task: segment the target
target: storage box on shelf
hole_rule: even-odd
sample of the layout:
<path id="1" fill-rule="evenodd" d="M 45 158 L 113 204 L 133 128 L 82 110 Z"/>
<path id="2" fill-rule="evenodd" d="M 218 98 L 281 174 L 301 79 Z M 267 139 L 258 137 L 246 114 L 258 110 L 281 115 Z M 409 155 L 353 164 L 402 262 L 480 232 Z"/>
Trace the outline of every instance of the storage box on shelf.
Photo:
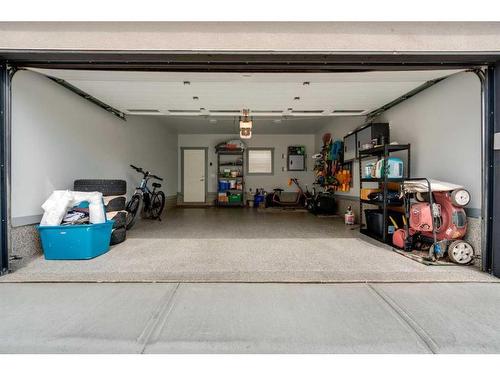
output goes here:
<path id="1" fill-rule="evenodd" d="M 359 151 L 365 149 L 375 138 L 382 144 L 388 142 L 389 138 L 389 123 L 370 123 L 350 133 L 344 137 L 344 162 L 352 161 L 359 157 Z"/>
<path id="2" fill-rule="evenodd" d="M 387 144 L 367 149 L 358 151 L 358 156 L 360 176 L 360 211 L 361 215 L 365 214 L 366 220 L 366 229 L 361 221 L 360 232 L 387 244 L 392 242 L 393 220 L 399 225 L 399 214 L 396 212 L 401 209 L 402 203 L 388 201 L 388 195 L 389 191 L 400 183 L 406 178 L 410 178 L 410 168 L 411 164 L 410 151 L 410 144 L 396 145 Z M 393 152 L 406 152 L 406 163 L 400 176 L 394 177 L 388 173 L 389 161 Z M 378 177 L 369 177 L 364 169 L 363 162 L 369 159 L 376 159 L 380 167 Z M 382 194 L 382 199 L 378 201 L 368 199 L 369 194 L 377 191 Z M 363 183 L 378 183 L 378 189 L 369 190 L 363 187 Z M 363 204 L 379 206 L 379 210 L 363 210 Z"/>

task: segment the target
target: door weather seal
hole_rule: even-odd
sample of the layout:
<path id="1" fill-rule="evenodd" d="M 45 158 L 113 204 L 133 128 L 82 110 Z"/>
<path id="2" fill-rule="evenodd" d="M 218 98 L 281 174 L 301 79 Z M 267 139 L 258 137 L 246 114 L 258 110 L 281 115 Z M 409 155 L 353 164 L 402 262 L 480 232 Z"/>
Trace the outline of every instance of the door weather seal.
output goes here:
<path id="1" fill-rule="evenodd" d="M 46 76 L 46 77 L 62 86 L 94 104 L 111 113 L 120 119 L 126 122 L 126 115 L 121 111 L 117 109 L 112 107 L 80 89 L 74 86 L 66 81 L 62 79 L 50 76 Z"/>
<path id="2" fill-rule="evenodd" d="M 10 81 L 9 66 L 1 61 L 0 68 L 0 276 L 4 275 L 8 273 L 9 267 L 10 227 L 9 218 L 10 214 L 9 209 L 9 199 L 10 193 L 9 189 L 10 183 L 10 144 L 11 88 Z"/>

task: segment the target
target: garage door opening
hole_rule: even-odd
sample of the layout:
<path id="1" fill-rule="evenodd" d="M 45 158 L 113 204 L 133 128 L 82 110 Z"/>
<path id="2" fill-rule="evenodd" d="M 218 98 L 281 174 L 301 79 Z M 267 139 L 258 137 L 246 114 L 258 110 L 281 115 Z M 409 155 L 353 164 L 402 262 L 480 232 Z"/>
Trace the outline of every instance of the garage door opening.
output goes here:
<path id="1" fill-rule="evenodd" d="M 222 73 L 103 71 L 30 69 L 16 72 L 12 84 L 11 266 L 14 272 L 1 279 L 7 281 L 219 281 L 286 282 L 421 281 L 492 281 L 489 275 L 481 271 L 483 191 L 481 169 L 481 84 L 475 73 L 463 69 L 334 73 Z M 411 146 L 395 154 L 411 177 L 426 177 L 464 186 L 471 195 L 466 211 L 468 226 L 466 239 L 476 249 L 475 266 L 427 266 L 394 252 L 390 242 L 382 243 L 358 230 L 367 223 L 365 209 L 380 209 L 380 204 L 368 205 L 363 195 L 381 188 L 378 182 L 365 181 L 369 160 L 360 162 L 360 153 L 371 141 Z M 100 257 L 87 261 L 44 261 L 35 227 L 42 215 L 41 205 L 53 190 L 72 189 L 75 179 L 125 179 L 129 200 L 142 177 L 128 166 L 134 164 L 163 178 L 161 189 L 166 195 L 166 209 L 161 221 L 141 220 L 127 233 L 127 240 Z M 311 191 L 322 175 L 318 165 L 322 157 L 327 164 L 335 157 L 325 153 L 325 139 L 343 141 L 341 169 L 351 178 L 338 176 L 334 194 L 336 209 L 333 215 L 315 215 L 305 209 L 278 204 L 272 208 L 253 207 L 260 192 L 281 189 L 279 202 L 293 202 L 298 197 L 295 182 Z M 244 120 L 247 109 L 252 126 L 250 139 L 240 137 L 240 120 Z M 221 144 L 245 142 L 242 153 L 220 148 Z M 345 226 L 344 213 L 351 207 L 358 226 Z"/>

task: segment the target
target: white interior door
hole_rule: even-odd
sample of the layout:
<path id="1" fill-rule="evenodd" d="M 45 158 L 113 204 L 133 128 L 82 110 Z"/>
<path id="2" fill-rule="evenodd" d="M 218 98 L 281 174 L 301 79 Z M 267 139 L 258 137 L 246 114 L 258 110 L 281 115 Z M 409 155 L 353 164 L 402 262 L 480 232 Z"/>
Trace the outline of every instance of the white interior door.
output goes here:
<path id="1" fill-rule="evenodd" d="M 205 198 L 206 194 L 205 189 L 205 162 L 206 164 L 205 155 L 205 149 L 185 149 L 183 152 L 183 158 L 184 162 L 183 169 L 183 174 L 184 202 L 205 202 Z"/>

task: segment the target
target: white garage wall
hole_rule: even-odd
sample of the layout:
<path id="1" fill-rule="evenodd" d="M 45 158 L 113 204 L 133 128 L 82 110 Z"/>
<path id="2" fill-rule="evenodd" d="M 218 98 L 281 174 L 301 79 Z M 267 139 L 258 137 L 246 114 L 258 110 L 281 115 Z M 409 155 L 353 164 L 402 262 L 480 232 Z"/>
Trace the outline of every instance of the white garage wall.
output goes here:
<path id="1" fill-rule="evenodd" d="M 71 189 L 75 178 L 118 178 L 127 180 L 129 197 L 140 180 L 140 176 L 130 168 L 129 164 L 141 166 L 166 179 L 165 190 L 168 196 L 175 195 L 177 187 L 177 134 L 171 131 L 158 119 L 151 117 L 128 116 L 127 121 L 122 121 L 107 112 L 39 74 L 27 71 L 18 71 L 13 78 L 12 127 L 12 192 L 11 213 L 13 225 L 23 225 L 37 222 L 43 212 L 40 206 L 54 189 Z"/>
<path id="2" fill-rule="evenodd" d="M 274 148 L 274 176 L 247 176 L 245 180 L 247 190 L 251 188 L 254 192 L 256 188 L 263 188 L 269 190 L 275 187 L 280 187 L 288 191 L 296 191 L 295 186 L 288 187 L 287 182 L 290 177 L 297 177 L 305 189 L 305 183 L 310 186 L 314 180 L 314 176 L 312 171 L 313 165 L 313 161 L 311 157 L 314 152 L 314 146 L 315 134 L 309 134 L 277 135 L 275 134 L 254 134 L 251 139 L 246 141 L 247 147 L 267 147 Z M 208 192 L 213 193 L 217 191 L 217 180 L 216 176 L 217 164 L 217 156 L 215 152 L 215 145 L 230 139 L 239 139 L 239 135 L 223 134 L 179 134 L 178 138 L 179 154 L 181 147 L 208 147 L 208 172 L 209 176 L 208 185 Z M 287 147 L 293 145 L 305 145 L 307 156 L 307 171 L 299 172 L 290 172 L 282 171 L 282 167 L 286 169 L 286 157 Z M 181 192 L 181 170 L 180 166 L 181 160 L 181 156 L 179 156 L 179 163 L 178 191 Z"/>
<path id="3" fill-rule="evenodd" d="M 460 73 L 445 80 L 394 107 L 375 120 L 379 122 L 386 122 L 390 123 L 391 141 L 411 144 L 411 176 L 425 176 L 463 185 L 471 192 L 472 198 L 469 208 L 479 209 L 481 205 L 481 109 L 480 82 L 474 73 Z M 316 134 L 316 145 L 320 145 L 321 135 L 329 130 L 335 138 L 342 138 L 349 131 L 362 124 L 364 119 L 360 117 L 334 119 L 332 123 Z M 357 163 L 355 163 L 355 173 L 354 188 L 348 193 L 337 193 L 355 196 L 359 196 L 359 183 L 357 179 Z"/>

